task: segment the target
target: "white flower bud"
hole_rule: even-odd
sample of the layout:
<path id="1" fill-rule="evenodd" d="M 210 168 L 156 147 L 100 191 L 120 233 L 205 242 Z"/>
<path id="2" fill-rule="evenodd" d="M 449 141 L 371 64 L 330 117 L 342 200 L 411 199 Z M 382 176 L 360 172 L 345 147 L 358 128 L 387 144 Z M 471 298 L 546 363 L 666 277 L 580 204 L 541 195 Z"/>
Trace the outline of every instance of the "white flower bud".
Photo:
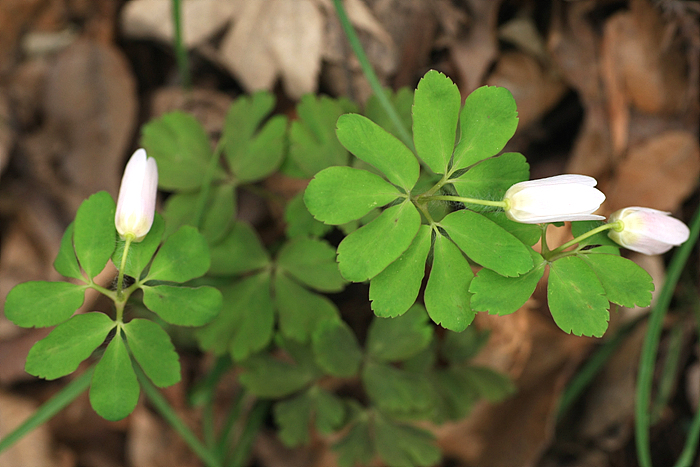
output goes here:
<path id="1" fill-rule="evenodd" d="M 531 224 L 570 221 L 593 220 L 603 220 L 604 216 L 591 214 L 597 210 L 605 199 L 605 195 L 595 187 L 597 181 L 592 177 L 581 175 L 560 175 L 547 178 L 516 183 L 507 190 L 503 199 L 506 203 L 505 213 L 508 218 L 517 222 Z"/>
<path id="2" fill-rule="evenodd" d="M 629 207 L 617 211 L 610 216 L 608 224 L 617 224 L 614 229 L 609 230 L 608 235 L 615 242 L 628 249 L 649 255 L 661 254 L 666 252 L 674 246 L 679 246 L 689 238 L 689 228 L 681 221 L 670 216 L 670 213 L 649 208 L 637 207 Z"/>
<path id="3" fill-rule="evenodd" d="M 155 213 L 156 195 L 158 184 L 158 173 L 156 161 L 153 157 L 148 158 L 145 149 L 138 149 L 132 156 L 125 169 L 120 187 L 115 216 L 115 226 L 121 238 L 125 240 L 129 235 L 135 243 L 142 241 L 149 231 L 153 223 Z"/>

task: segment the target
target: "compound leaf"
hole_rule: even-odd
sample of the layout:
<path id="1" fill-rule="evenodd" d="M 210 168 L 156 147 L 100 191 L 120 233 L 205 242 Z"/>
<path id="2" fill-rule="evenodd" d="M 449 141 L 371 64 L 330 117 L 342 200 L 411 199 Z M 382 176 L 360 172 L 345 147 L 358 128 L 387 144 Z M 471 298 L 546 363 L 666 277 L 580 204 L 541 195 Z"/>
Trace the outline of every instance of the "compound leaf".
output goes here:
<path id="1" fill-rule="evenodd" d="M 137 243 L 131 243 L 127 256 L 126 264 L 124 274 L 139 279 L 143 271 L 151 260 L 161 241 L 164 230 L 164 222 L 162 217 L 156 213 L 151 229 L 143 240 Z M 116 248 L 112 256 L 112 261 L 117 268 L 120 267 L 124 250 L 125 244 L 124 240 L 118 239 Z"/>
<path id="2" fill-rule="evenodd" d="M 82 275 L 74 249 L 73 244 L 73 222 L 67 228 L 62 238 L 57 256 L 54 262 L 54 268 L 61 274 L 66 277 L 74 278 L 85 282 L 85 277 Z"/>
<path id="3" fill-rule="evenodd" d="M 304 193 L 300 192 L 287 205 L 285 211 L 286 233 L 289 238 L 293 238 L 303 236 L 322 237 L 330 231 L 334 227 L 322 223 L 314 218 L 308 210 L 304 202 Z"/>
<path id="4" fill-rule="evenodd" d="M 645 307 L 650 305 L 654 288 L 653 279 L 645 270 L 630 260 L 619 256 L 606 254 L 592 254 L 579 255 L 596 274 L 605 291 L 606 298 L 613 303 L 630 308 L 636 306 Z"/>
<path id="5" fill-rule="evenodd" d="M 478 213 L 468 210 L 460 210 L 447 215 L 439 224 L 446 231 L 457 246 L 472 260 L 502 275 L 511 277 L 520 275 L 532 269 L 533 263 L 529 250 L 522 242 L 489 219 Z"/>
<path id="6" fill-rule="evenodd" d="M 399 197 L 400 193 L 396 188 L 377 175 L 364 170 L 347 167 L 330 167 L 318 173 L 310 182 L 305 191 L 304 200 L 309 211 L 316 219 L 327 224 L 339 225 L 361 218 L 373 209 L 387 204 Z"/>
<path id="7" fill-rule="evenodd" d="M 178 231 L 168 237 L 154 258 L 147 277 L 148 280 L 183 282 L 202 276 L 209 270 L 210 262 L 209 250 L 206 240 L 193 226 L 182 226 Z"/>
<path id="8" fill-rule="evenodd" d="M 212 152 L 209 138 L 201 124 L 190 114 L 179 111 L 175 111 L 166 114 L 160 118 L 147 123 L 142 129 L 141 145 L 147 150 L 149 156 L 154 157 L 158 163 L 159 181 L 159 187 L 168 190 L 191 190 L 200 188 L 212 156 Z M 221 180 L 224 176 L 224 171 L 217 166 L 214 176 L 214 180 Z"/>
<path id="9" fill-rule="evenodd" d="M 317 364 L 328 374 L 339 377 L 352 377 L 358 372 L 362 359 L 362 353 L 355 335 L 351 328 L 340 319 L 320 321 L 313 334 L 313 348 Z"/>
<path id="10" fill-rule="evenodd" d="M 177 383 L 181 379 L 179 358 L 168 334 L 163 328 L 154 322 L 143 319 L 134 319 L 124 325 L 123 329 L 127 339 L 128 348 L 145 373 L 157 387 L 167 387 Z"/>
<path id="11" fill-rule="evenodd" d="M 402 203 L 386 209 L 380 216 L 349 235 L 340 244 L 337 249 L 339 268 L 342 276 L 349 281 L 360 282 L 373 278 L 399 257 L 411 244 L 420 226 L 420 214 L 410 201 L 406 200 Z"/>
<path id="12" fill-rule="evenodd" d="M 374 318 L 368 330 L 366 346 L 369 356 L 376 361 L 387 362 L 401 361 L 410 358 L 428 347 L 433 337 L 433 331 L 424 307 L 419 304 L 415 304 L 402 316 L 394 318 Z"/>
<path id="13" fill-rule="evenodd" d="M 273 303 L 270 293 L 270 276 L 269 272 L 265 272 L 246 277 L 222 289 L 224 304 L 223 309 L 213 321 L 203 328 L 196 331 L 196 336 L 202 348 L 221 355 L 229 351 L 234 360 L 239 361 L 244 359 L 253 353 L 260 351 L 268 345 L 272 336 L 274 323 L 274 310 Z"/>
<path id="14" fill-rule="evenodd" d="M 345 114 L 338 119 L 336 134 L 341 144 L 358 158 L 371 165 L 385 175 L 390 182 L 402 188 L 407 192 L 411 190 L 418 180 L 420 169 L 418 162 L 411 151 L 395 137 L 375 123 L 363 116 L 356 114 Z"/>
<path id="15" fill-rule="evenodd" d="M 181 326 L 201 326 L 209 322 L 216 317 L 222 307 L 222 295 L 216 288 L 207 286 L 195 287 L 186 287 L 167 285 L 159 285 L 151 286 L 143 285 L 143 302 L 147 308 L 157 314 L 166 322 Z"/>
<path id="16" fill-rule="evenodd" d="M 609 303 L 605 296 L 605 290 L 596 275 L 583 260 L 575 256 L 567 256 L 554 261 L 550 266 L 547 295 L 550 311 L 555 322 L 563 331 L 579 336 L 583 335 L 587 336 L 602 337 L 608 326 L 609 314 L 608 309 Z"/>
<path id="17" fill-rule="evenodd" d="M 461 97 L 458 87 L 447 77 L 438 71 L 432 70 L 425 74 L 418 84 L 414 97 L 413 112 L 413 138 L 417 153 L 433 172 L 440 174 L 446 173 L 454 149 L 461 102 Z"/>
<path id="18" fill-rule="evenodd" d="M 214 275 L 236 275 L 260 269 L 270 264 L 270 257 L 254 229 L 248 223 L 237 221 L 228 235 L 219 243 L 210 247 L 211 257 L 211 265 L 208 273 Z"/>
<path id="19" fill-rule="evenodd" d="M 431 406 L 433 399 L 433 388 L 424 374 L 411 372 L 397 368 L 389 364 L 372 361 L 367 361 L 362 370 L 362 381 L 368 396 L 379 409 L 397 415 L 409 415 L 414 412 L 423 413 Z"/>
<path id="20" fill-rule="evenodd" d="M 75 253 L 82 268 L 87 274 L 89 278 L 94 278 L 102 271 L 111 257 L 116 245 L 116 230 L 114 221 L 116 208 L 115 202 L 107 192 L 102 191 L 92 195 L 82 203 L 77 212 L 74 223 L 73 242 Z"/>
<path id="21" fill-rule="evenodd" d="M 471 267 L 457 246 L 445 236 L 437 235 L 433 249 L 433 263 L 424 296 L 424 300 L 428 313 L 433 321 L 450 330 L 458 332 L 463 331 L 473 320 L 476 313 L 471 309 L 470 302 L 471 295 L 468 290 L 473 274 Z"/>
<path id="22" fill-rule="evenodd" d="M 102 344 L 110 331 L 117 324 L 104 314 L 96 312 L 92 312 L 84 314 L 77 315 L 56 327 L 49 335 L 35 344 L 28 353 L 25 369 L 28 373 L 41 378 L 52 380 L 69 374 L 76 370 L 79 364 L 90 356 L 94 350 Z"/>
<path id="23" fill-rule="evenodd" d="M 518 124 L 517 107 L 513 96 L 506 88 L 493 86 L 482 86 L 471 93 L 466 99 L 460 115 L 460 139 L 454 151 L 452 170 L 464 168 L 499 153 L 514 134 Z"/>
<path id="24" fill-rule="evenodd" d="M 335 258 L 337 251 L 325 241 L 309 238 L 300 237 L 289 241 L 281 248 L 277 257 L 277 265 L 298 281 L 314 289 L 324 292 L 338 292 L 342 290 L 346 283 L 340 274 Z"/>
<path id="25" fill-rule="evenodd" d="M 504 153 L 502 155 L 484 160 L 474 166 L 458 178 L 451 181 L 460 196 L 493 200 L 501 200 L 508 189 L 514 184 L 529 179 L 529 165 L 523 155 L 518 153 Z"/>
<path id="26" fill-rule="evenodd" d="M 401 256 L 370 281 L 369 297 L 372 302 L 372 309 L 378 317 L 393 317 L 401 315 L 413 305 L 419 293 L 425 271 L 425 265 L 431 244 L 431 228 L 426 225 L 421 225 L 417 234 L 410 246 Z"/>
<path id="27" fill-rule="evenodd" d="M 380 457 L 386 464 L 395 467 L 410 467 L 417 466 L 426 467 L 437 465 L 441 458 L 441 452 L 434 442 L 434 437 L 426 430 L 410 425 L 396 423 L 384 417 L 376 417 L 374 428 L 376 447 Z"/>
<path id="28" fill-rule="evenodd" d="M 250 357 L 241 363 L 245 370 L 239 377 L 239 382 L 253 394 L 262 398 L 281 398 L 296 392 L 308 385 L 317 377 L 317 373 L 314 369 L 300 362 L 296 364 L 276 359 L 268 354 L 258 354 Z"/>
<path id="29" fill-rule="evenodd" d="M 133 411 L 138 401 L 140 388 L 124 341 L 119 332 L 107 347 L 101 359 L 97 364 L 93 375 L 89 395 L 89 399 L 92 407 L 98 414 L 107 420 L 114 421 L 123 419 Z"/>
<path id="30" fill-rule="evenodd" d="M 334 304 L 327 298 L 309 291 L 284 274 L 280 273 L 275 275 L 275 302 L 278 312 L 280 321 L 279 326 L 283 335 L 302 343 L 308 342 L 314 329 L 324 320 L 339 320 L 339 312 Z"/>
<path id="31" fill-rule="evenodd" d="M 504 277 L 491 270 L 484 268 L 480 270 L 472 281 L 469 290 L 473 295 L 471 299 L 471 306 L 476 311 L 487 311 L 491 314 L 504 315 L 517 311 L 530 297 L 534 291 L 539 279 L 543 276 L 546 263 L 540 255 L 532 250 L 531 252 L 535 266 L 532 270 L 520 276 L 514 277 Z"/>
<path id="32" fill-rule="evenodd" d="M 77 309 L 81 307 L 84 301 L 86 285 L 77 285 L 65 282 L 31 281 L 18 284 L 8 293 L 4 309 L 5 316 L 16 325 L 22 327 L 47 327 L 56 325 L 69 319 Z"/>

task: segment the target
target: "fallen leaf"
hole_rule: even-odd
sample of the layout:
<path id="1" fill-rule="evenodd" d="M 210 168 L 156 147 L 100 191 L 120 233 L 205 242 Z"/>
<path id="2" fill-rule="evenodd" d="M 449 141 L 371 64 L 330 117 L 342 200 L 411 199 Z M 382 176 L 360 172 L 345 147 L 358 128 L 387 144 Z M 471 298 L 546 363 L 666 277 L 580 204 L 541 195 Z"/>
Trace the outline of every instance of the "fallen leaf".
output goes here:
<path id="1" fill-rule="evenodd" d="M 243 1 L 239 0 L 184 0 L 181 4 L 182 34 L 183 43 L 188 48 L 193 48 L 203 43 L 225 27 L 242 7 Z M 133 0 L 126 3 L 121 14 L 121 24 L 126 37 L 141 39 L 145 38 L 158 40 L 170 44 L 174 39 L 174 32 L 172 8 L 173 0 Z"/>
<path id="2" fill-rule="evenodd" d="M 316 90 L 321 61 L 321 50 L 323 38 L 323 17 L 316 3 L 312 0 L 260 0 L 245 3 L 233 26 L 223 39 L 220 52 L 222 63 L 239 79 L 246 90 L 272 89 L 277 79 L 281 78 L 288 95 L 294 99 L 299 99 L 302 95 Z"/>

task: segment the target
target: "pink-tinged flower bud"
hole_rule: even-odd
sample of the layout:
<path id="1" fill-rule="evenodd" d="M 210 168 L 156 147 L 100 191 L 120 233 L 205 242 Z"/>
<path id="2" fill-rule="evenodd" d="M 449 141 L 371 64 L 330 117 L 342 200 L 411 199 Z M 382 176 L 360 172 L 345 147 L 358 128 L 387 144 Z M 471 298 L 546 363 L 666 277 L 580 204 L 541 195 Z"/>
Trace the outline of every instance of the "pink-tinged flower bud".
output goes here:
<path id="1" fill-rule="evenodd" d="M 610 216 L 608 224 L 616 224 L 614 228 L 608 231 L 608 236 L 615 242 L 628 249 L 649 255 L 661 254 L 666 252 L 674 246 L 679 246 L 689 238 L 689 228 L 681 221 L 670 216 L 670 213 L 649 208 L 637 207 L 629 207 L 617 211 Z"/>
<path id="2" fill-rule="evenodd" d="M 153 223 L 155 213 L 156 195 L 158 184 L 158 173 L 156 161 L 153 157 L 148 158 L 145 149 L 138 149 L 132 156 L 125 169 L 120 188 L 115 217 L 115 227 L 123 240 L 130 236 L 134 242 L 140 242 L 148 233 Z"/>
<path id="3" fill-rule="evenodd" d="M 516 183 L 507 190 L 503 199 L 506 203 L 505 214 L 511 220 L 522 223 L 531 224 L 570 221 L 593 220 L 603 220 L 604 216 L 591 214 L 597 210 L 605 199 L 605 195 L 595 187 L 597 181 L 589 176 L 569 174 Z"/>

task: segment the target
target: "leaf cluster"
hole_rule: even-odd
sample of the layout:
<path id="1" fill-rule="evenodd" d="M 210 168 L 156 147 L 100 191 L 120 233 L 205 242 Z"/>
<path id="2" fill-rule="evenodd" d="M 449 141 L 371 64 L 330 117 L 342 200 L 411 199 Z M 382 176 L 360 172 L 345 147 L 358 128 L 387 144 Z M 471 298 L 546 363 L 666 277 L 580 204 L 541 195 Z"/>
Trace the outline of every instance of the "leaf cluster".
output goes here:
<path id="1" fill-rule="evenodd" d="M 33 281 L 19 284 L 9 292 L 5 305 L 5 315 L 14 323 L 23 327 L 56 327 L 48 336 L 35 344 L 28 354 L 25 370 L 30 374 L 51 380 L 70 374 L 97 349 L 106 346 L 96 366 L 90 390 L 90 401 L 97 413 L 110 421 L 126 417 L 134 408 L 139 397 L 139 387 L 133 367 L 132 357 L 156 386 L 167 387 L 180 381 L 180 368 L 178 356 L 167 332 L 155 322 L 144 319 L 133 319 L 125 323 L 100 312 L 73 315 L 83 305 L 86 289 L 95 289 L 124 306 L 115 293 L 96 284 L 94 280 L 111 259 L 116 264 L 120 264 L 125 242 L 118 239 L 114 224 L 115 204 L 109 193 L 99 192 L 82 203 L 73 222 L 66 230 L 54 266 L 59 273 L 75 280 L 71 282 Z M 142 242 L 132 244 L 128 253 L 125 272 L 135 280 L 125 291 L 126 295 L 141 289 L 145 306 L 166 323 L 183 326 L 200 326 L 214 318 L 221 308 L 221 294 L 213 287 L 183 284 L 206 273 L 209 267 L 209 252 L 205 239 L 192 227 L 181 227 L 161 245 L 165 222 L 157 215 L 151 230 Z"/>

